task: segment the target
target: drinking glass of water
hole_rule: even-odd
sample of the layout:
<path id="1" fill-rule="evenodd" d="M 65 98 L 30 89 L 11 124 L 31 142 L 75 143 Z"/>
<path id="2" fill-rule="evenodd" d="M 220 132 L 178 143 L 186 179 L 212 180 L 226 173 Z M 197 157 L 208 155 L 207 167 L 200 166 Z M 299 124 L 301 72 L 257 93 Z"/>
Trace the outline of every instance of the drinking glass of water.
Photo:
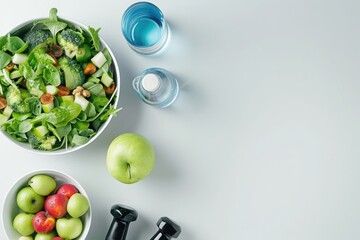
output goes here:
<path id="1" fill-rule="evenodd" d="M 151 3 L 147 2 L 139 2 L 130 6 L 124 13 L 122 19 L 122 31 L 125 38 L 131 48 L 137 52 L 143 54 L 150 55 L 158 53 L 165 49 L 170 37 L 170 29 L 166 21 L 162 12 L 158 7 Z"/>

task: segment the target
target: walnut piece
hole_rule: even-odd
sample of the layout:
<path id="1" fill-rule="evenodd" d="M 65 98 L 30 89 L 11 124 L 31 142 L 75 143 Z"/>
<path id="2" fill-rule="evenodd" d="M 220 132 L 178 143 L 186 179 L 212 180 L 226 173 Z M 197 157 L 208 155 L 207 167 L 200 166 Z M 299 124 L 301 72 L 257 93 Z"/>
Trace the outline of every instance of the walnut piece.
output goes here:
<path id="1" fill-rule="evenodd" d="M 75 96 L 82 96 L 87 98 L 91 96 L 91 95 L 90 91 L 86 90 L 81 86 L 79 86 L 75 88 L 72 93 Z"/>

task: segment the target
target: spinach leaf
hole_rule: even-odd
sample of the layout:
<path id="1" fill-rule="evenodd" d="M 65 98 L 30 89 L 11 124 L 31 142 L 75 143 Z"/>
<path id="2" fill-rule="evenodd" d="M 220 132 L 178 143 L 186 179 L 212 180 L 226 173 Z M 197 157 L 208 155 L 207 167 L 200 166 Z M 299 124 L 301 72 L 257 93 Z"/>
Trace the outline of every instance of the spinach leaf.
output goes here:
<path id="1" fill-rule="evenodd" d="M 75 134 L 72 139 L 71 141 L 71 145 L 74 146 L 79 146 L 85 144 L 88 140 L 88 138 L 83 136 L 81 136 L 77 134 Z"/>
<path id="2" fill-rule="evenodd" d="M 43 78 L 44 78 L 47 85 L 59 86 L 61 83 L 61 79 L 59 70 L 54 66 L 51 64 L 49 64 L 45 66 L 43 70 Z"/>
<path id="3" fill-rule="evenodd" d="M 89 118 L 92 117 L 94 117 L 96 114 L 96 110 L 94 104 L 91 102 L 90 101 L 86 109 L 85 108 L 85 112 Z"/>
<path id="4" fill-rule="evenodd" d="M 62 22 L 58 21 L 57 16 L 57 10 L 56 8 L 52 8 L 50 11 L 49 15 L 49 19 L 43 20 L 41 20 L 35 23 L 35 25 L 39 24 L 43 24 L 44 25 L 49 29 L 53 36 L 53 40 L 55 44 L 56 42 L 56 36 L 58 32 L 66 28 L 67 26 L 68 25 L 64 22 Z"/>
<path id="5" fill-rule="evenodd" d="M 70 124 L 65 125 L 67 126 L 61 127 L 56 128 L 56 129 L 58 133 L 61 138 L 64 137 L 65 137 L 70 133 L 72 129 Z"/>
<path id="6" fill-rule="evenodd" d="M 77 121 L 74 125 L 75 128 L 80 131 L 83 131 L 88 129 L 90 125 L 90 123 L 83 121 Z"/>
<path id="7" fill-rule="evenodd" d="M 5 52 L 1 50 L 0 51 L 0 69 L 1 69 L 7 66 L 11 61 L 12 57 L 8 54 Z"/>
<path id="8" fill-rule="evenodd" d="M 32 123 L 30 122 L 32 121 L 26 120 L 22 122 L 21 122 L 19 126 L 19 132 L 22 133 L 26 133 L 30 131 L 33 127 Z"/>
<path id="9" fill-rule="evenodd" d="M 36 78 L 34 79 L 27 79 L 26 84 L 26 86 L 30 93 L 37 95 L 36 93 L 39 91 L 44 92 L 46 91 L 45 85 L 42 79 L 40 78 Z"/>
<path id="10" fill-rule="evenodd" d="M 46 49 L 42 47 L 36 47 L 33 51 L 35 59 L 38 61 L 36 62 L 43 64 L 43 65 L 54 64 L 55 62 L 54 58 L 53 58 L 48 54 L 46 53 Z"/>
<path id="11" fill-rule="evenodd" d="M 0 36 L 0 50 L 6 45 L 7 41 L 7 37 L 5 36 Z"/>
<path id="12" fill-rule="evenodd" d="M 6 45 L 3 46 L 3 50 L 7 50 L 13 53 L 15 53 L 19 50 L 26 50 L 24 49 L 23 49 L 26 44 L 25 43 L 22 39 L 16 36 L 12 36 L 8 35 L 7 40 L 7 41 Z"/>
<path id="13" fill-rule="evenodd" d="M 48 114 L 47 119 L 46 117 L 47 122 L 48 122 L 56 126 L 62 124 L 70 115 L 69 111 L 65 108 L 60 106 L 60 107 L 52 109 Z"/>
<path id="14" fill-rule="evenodd" d="M 106 97 L 100 96 L 94 96 L 92 99 L 92 103 L 93 103 L 97 112 L 99 112 L 100 111 L 102 107 L 106 106 L 109 101 L 110 100 Z"/>
<path id="15" fill-rule="evenodd" d="M 72 120 L 77 118 L 81 111 L 81 106 L 78 104 L 71 102 L 70 103 L 67 107 L 67 109 L 69 112 L 70 113 L 68 119 L 67 119 L 69 122 L 72 121 Z"/>
<path id="16" fill-rule="evenodd" d="M 23 121 L 27 119 L 32 116 L 32 113 L 26 113 L 22 114 L 22 113 L 13 112 L 12 115 L 13 118 L 20 121 Z"/>
<path id="17" fill-rule="evenodd" d="M 19 66 L 19 70 L 21 74 L 25 79 L 30 80 L 35 78 L 35 73 L 33 69 L 28 62 L 26 62 L 20 65 Z"/>
<path id="18" fill-rule="evenodd" d="M 42 108 L 40 100 L 36 97 L 31 97 L 26 99 L 25 98 L 25 103 L 28 104 L 31 111 L 33 115 L 37 116 L 41 114 Z"/>

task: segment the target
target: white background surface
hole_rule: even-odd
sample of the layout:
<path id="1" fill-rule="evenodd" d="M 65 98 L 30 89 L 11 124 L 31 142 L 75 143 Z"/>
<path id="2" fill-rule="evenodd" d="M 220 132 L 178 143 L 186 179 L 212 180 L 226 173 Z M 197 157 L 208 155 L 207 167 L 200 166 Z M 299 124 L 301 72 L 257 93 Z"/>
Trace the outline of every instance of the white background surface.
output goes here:
<path id="1" fill-rule="evenodd" d="M 173 38 L 167 51 L 159 57 L 146 57 L 135 53 L 126 44 L 120 29 L 122 12 L 134 1 L 55 0 L 9 2 L 1 8 L 0 35 L 6 34 L 10 29 L 28 19 L 47 16 L 50 7 L 57 7 L 61 16 L 71 18 L 95 27 L 102 27 L 101 33 L 116 55 L 121 70 L 121 95 L 119 104 L 123 109 L 97 141 L 84 149 L 70 155 L 51 157 L 40 156 L 23 151 L 1 136 L 0 141 L 1 164 L 0 203 L 15 180 L 26 173 L 40 169 L 55 169 L 70 174 L 83 185 L 90 197 L 94 215 L 89 240 L 104 239 L 112 218 L 109 211 L 113 204 L 120 203 L 132 206 L 139 211 L 139 219 L 130 226 L 128 240 L 149 239 L 157 229 L 155 224 L 159 217 L 168 216 L 179 223 L 183 230 L 179 238 L 185 240 L 304 240 L 354 240 L 360 238 L 360 146 L 360 70 L 359 1 L 347 0 L 227 0 L 214 2 L 208 1 L 153 1 L 162 9 L 172 28 Z M 133 185 L 125 185 L 113 179 L 107 171 L 105 161 L 107 148 L 113 138 L 124 132 L 137 132 L 148 138 L 155 146 L 157 157 L 155 168 L 149 177 Z M 153 66 L 163 67 L 173 72 L 178 78 L 182 87 L 178 100 L 169 109 L 157 109 L 142 103 L 131 88 L 131 80 L 144 69 Z M 1 230 L 0 239 L 7 239 Z"/>

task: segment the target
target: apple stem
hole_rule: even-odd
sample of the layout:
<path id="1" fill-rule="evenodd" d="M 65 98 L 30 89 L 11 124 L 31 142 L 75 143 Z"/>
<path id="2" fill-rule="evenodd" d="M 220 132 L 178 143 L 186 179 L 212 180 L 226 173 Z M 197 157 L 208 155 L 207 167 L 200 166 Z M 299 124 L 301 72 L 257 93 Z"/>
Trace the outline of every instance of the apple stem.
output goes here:
<path id="1" fill-rule="evenodd" d="M 129 177 L 131 180 L 131 173 L 130 168 L 130 164 L 127 164 L 128 168 Z"/>

